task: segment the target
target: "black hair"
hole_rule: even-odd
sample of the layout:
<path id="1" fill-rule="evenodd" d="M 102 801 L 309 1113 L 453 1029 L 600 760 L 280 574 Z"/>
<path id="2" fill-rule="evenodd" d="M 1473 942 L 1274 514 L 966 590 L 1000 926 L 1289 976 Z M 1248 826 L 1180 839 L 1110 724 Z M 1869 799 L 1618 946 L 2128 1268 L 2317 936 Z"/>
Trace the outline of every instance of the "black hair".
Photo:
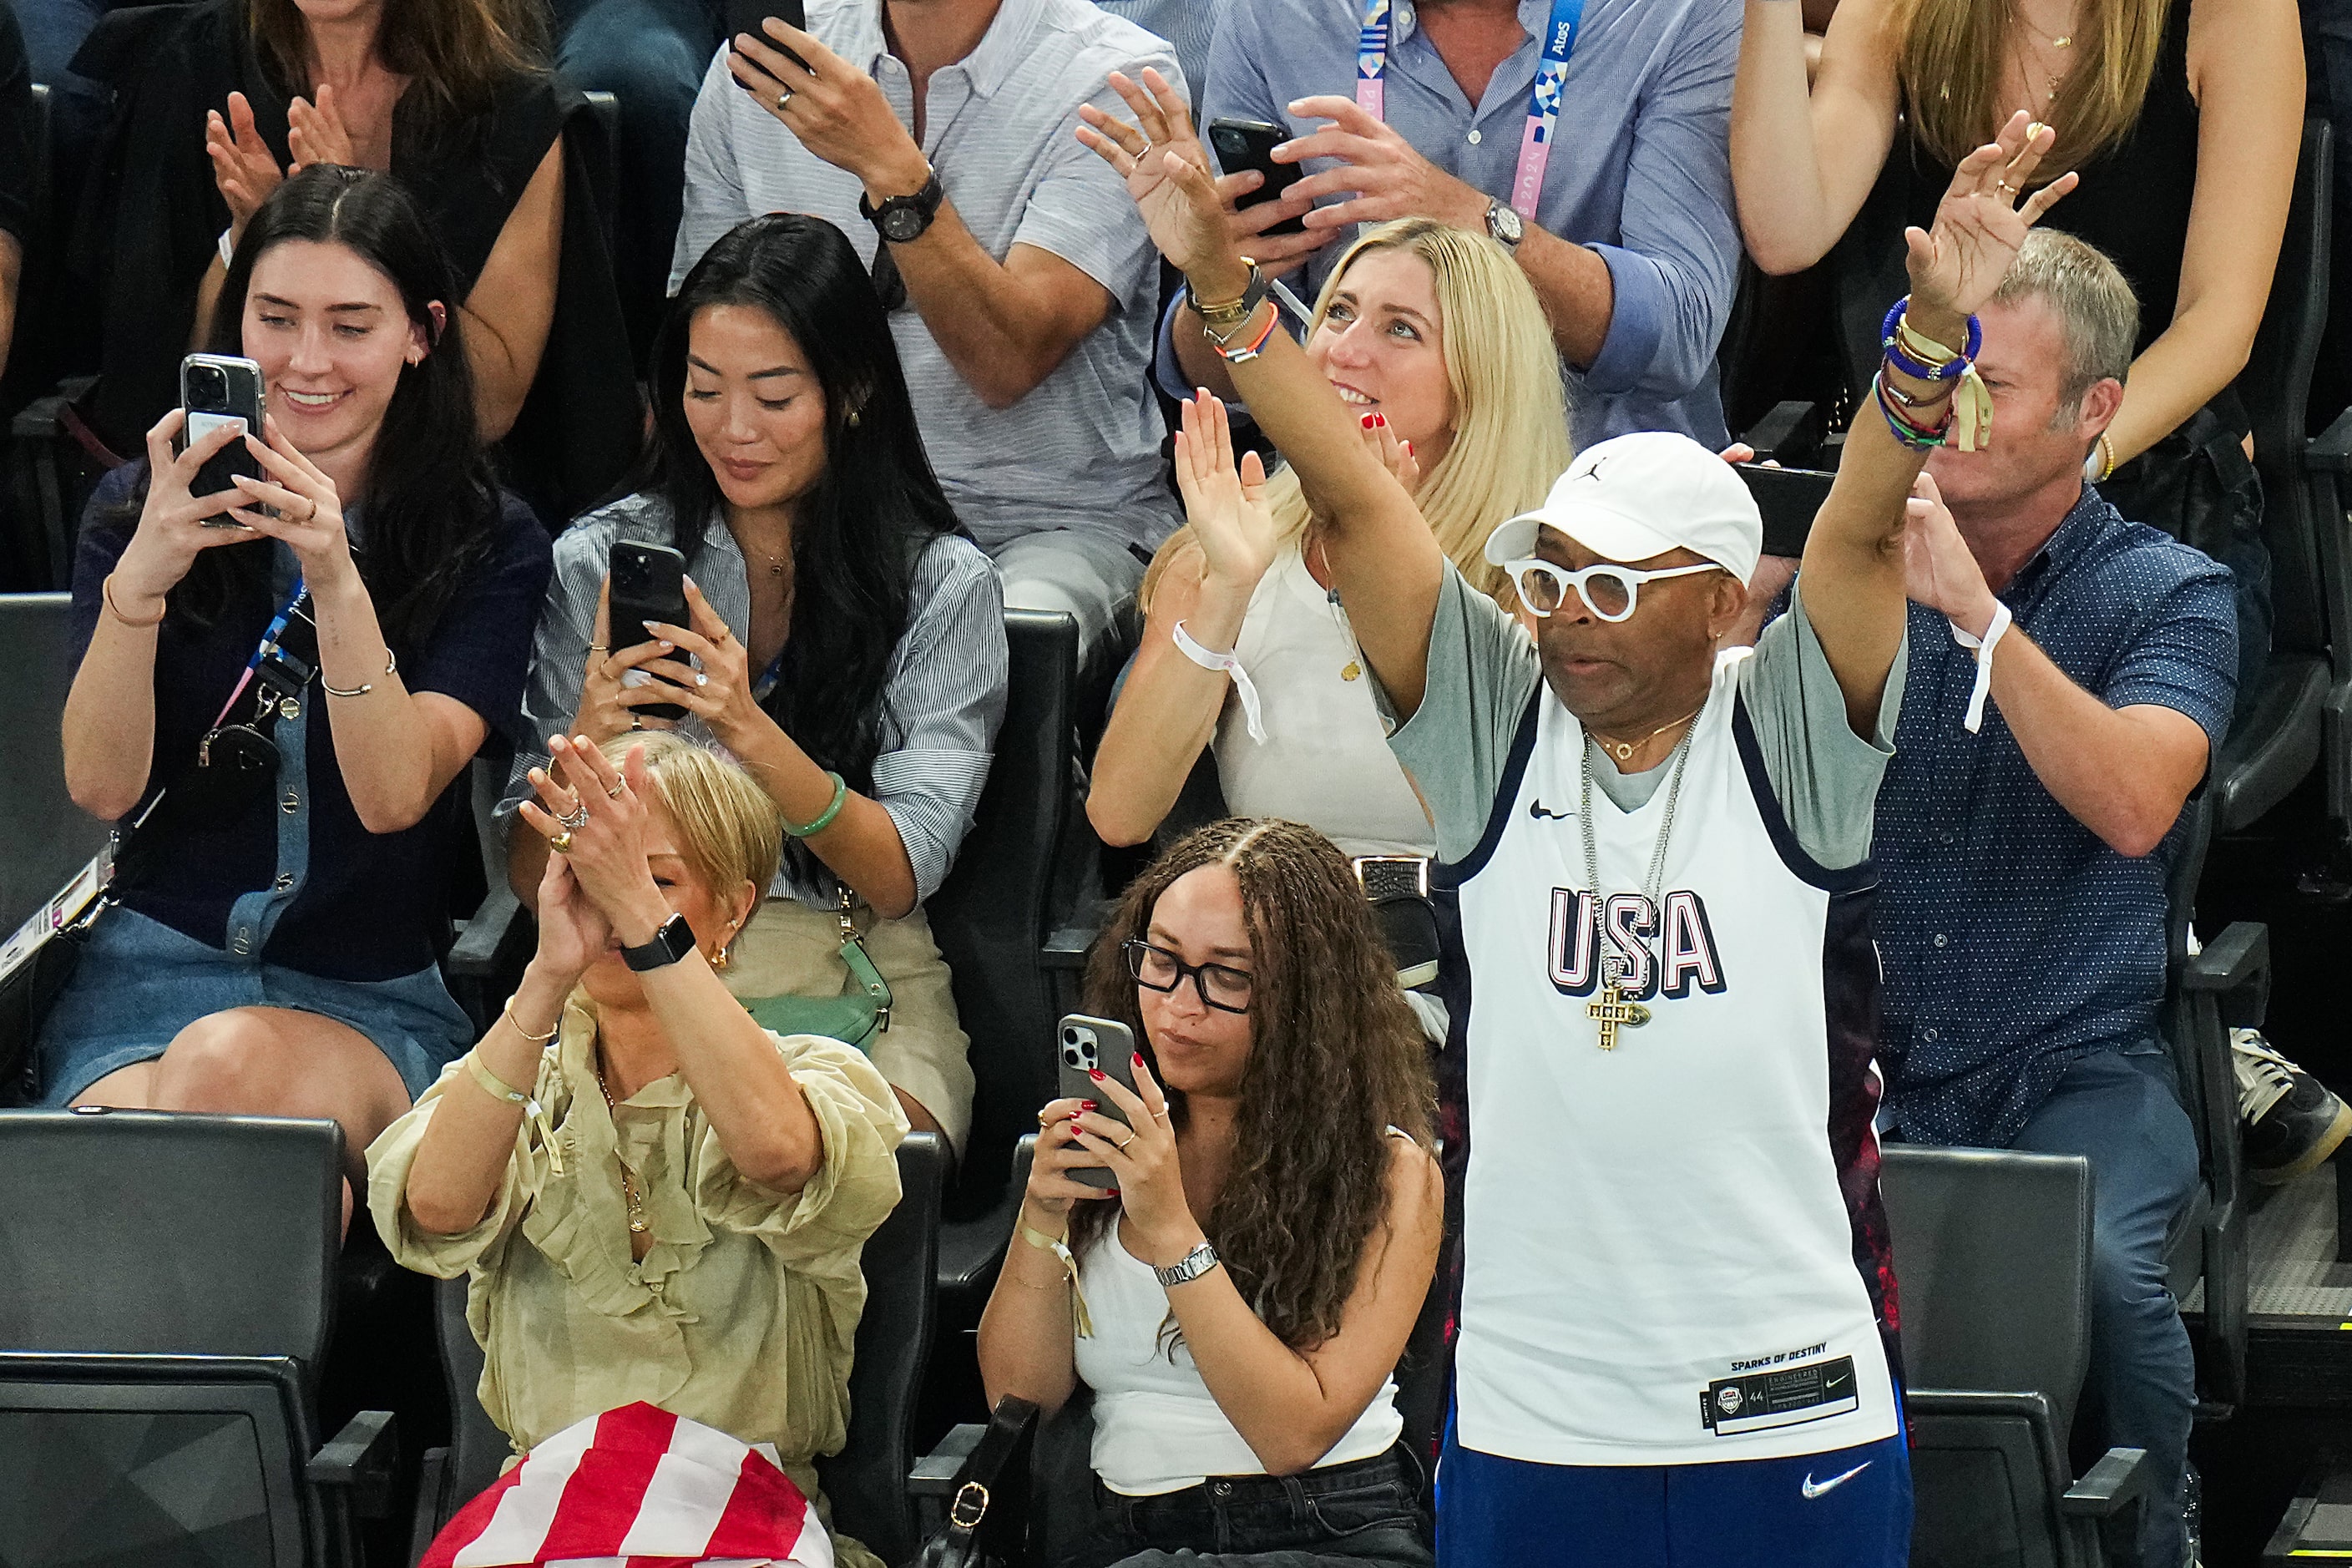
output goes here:
<path id="1" fill-rule="evenodd" d="M 792 615 L 780 675 L 763 708 L 814 762 L 841 774 L 851 788 L 869 794 L 880 739 L 886 676 L 908 621 L 913 566 L 928 543 L 960 528 L 923 447 L 887 315 L 854 248 L 836 226 L 804 214 L 773 214 L 746 221 L 720 238 L 688 273 L 655 341 L 652 367 L 656 437 L 635 487 L 652 490 L 666 503 L 675 542 L 691 568 L 722 493 L 686 421 L 687 357 L 694 318 L 708 308 L 735 304 L 762 310 L 801 347 L 825 400 L 825 466 L 799 503 L 793 530 Z"/>
<path id="2" fill-rule="evenodd" d="M 452 265 L 405 187 L 390 174 L 332 165 L 312 165 L 278 184 L 250 220 L 227 269 L 213 315 L 210 336 L 214 353 L 240 353 L 247 297 L 256 262 L 274 246 L 296 240 L 337 245 L 354 252 L 394 285 L 411 324 L 422 329 L 432 347 L 421 363 L 403 368 L 371 447 L 361 536 L 353 555 L 388 643 L 395 651 L 415 646 L 430 632 L 460 584 L 479 575 L 492 550 L 502 500 L 478 434 L 473 384 L 457 318 L 458 286 Z M 203 625 L 230 607 L 268 600 L 270 552 L 229 546 L 202 552 L 175 595 L 175 605 Z M 427 306 L 441 302 L 446 325 L 436 327 Z"/>

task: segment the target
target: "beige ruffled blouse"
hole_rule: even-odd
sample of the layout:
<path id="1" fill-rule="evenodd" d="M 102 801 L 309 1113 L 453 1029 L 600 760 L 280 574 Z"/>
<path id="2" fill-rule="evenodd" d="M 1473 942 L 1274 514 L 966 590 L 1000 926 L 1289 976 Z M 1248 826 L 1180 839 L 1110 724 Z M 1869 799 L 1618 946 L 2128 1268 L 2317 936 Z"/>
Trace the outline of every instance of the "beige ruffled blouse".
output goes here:
<path id="1" fill-rule="evenodd" d="M 394 1257 L 404 1267 L 442 1279 L 471 1272 L 467 1320 L 487 1357 L 478 1396 L 520 1454 L 588 1416 L 639 1400 L 774 1449 L 795 1483 L 823 1508 L 811 1460 L 845 1444 L 854 1337 L 865 1300 L 861 1247 L 899 1199 L 895 1151 L 908 1127 L 888 1085 L 858 1050 L 830 1038 L 772 1036 L 818 1120 L 825 1154 L 820 1173 L 796 1195 L 770 1192 L 740 1176 L 678 1073 L 651 1082 L 609 1112 L 594 1075 L 594 1005 L 576 995 L 541 1062 L 535 1094 L 547 1110 L 563 1169 L 557 1174 L 538 1131 L 527 1118 L 492 1208 L 478 1227 L 446 1237 L 418 1227 L 404 1200 L 408 1173 L 438 1100 L 467 1069 L 457 1063 L 368 1149 L 370 1210 Z M 653 1244 L 643 1261 L 633 1260 L 619 1161 L 635 1173 Z M 882 1568 L 857 1542 L 835 1537 L 843 1568 Z"/>

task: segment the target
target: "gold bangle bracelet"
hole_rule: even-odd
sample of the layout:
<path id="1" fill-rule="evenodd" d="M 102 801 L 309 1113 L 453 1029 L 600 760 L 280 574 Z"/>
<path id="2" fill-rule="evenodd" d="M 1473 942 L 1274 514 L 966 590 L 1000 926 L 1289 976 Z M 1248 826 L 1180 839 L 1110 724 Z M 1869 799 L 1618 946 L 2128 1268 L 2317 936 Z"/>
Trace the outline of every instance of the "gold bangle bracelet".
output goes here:
<path id="1" fill-rule="evenodd" d="M 101 582 L 101 601 L 108 614 L 120 623 L 132 629 L 152 629 L 159 626 L 168 616 L 168 604 L 152 617 L 146 620 L 134 620 L 124 614 L 114 602 L 111 593 L 111 572 Z"/>

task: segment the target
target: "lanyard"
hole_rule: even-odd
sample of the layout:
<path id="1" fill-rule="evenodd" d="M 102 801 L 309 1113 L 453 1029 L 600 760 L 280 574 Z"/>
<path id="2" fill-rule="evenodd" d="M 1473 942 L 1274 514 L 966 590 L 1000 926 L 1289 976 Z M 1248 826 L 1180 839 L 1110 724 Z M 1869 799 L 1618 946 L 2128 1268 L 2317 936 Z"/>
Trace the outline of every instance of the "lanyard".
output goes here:
<path id="1" fill-rule="evenodd" d="M 1586 0 L 1553 0 L 1540 58 L 1531 89 L 1529 108 L 1513 184 L 1511 205 L 1523 218 L 1533 221 L 1538 205 L 1560 106 L 1565 79 Z M 1360 31 L 1356 100 L 1361 110 L 1384 121 L 1384 80 L 1391 35 L 1391 0 L 1368 0 Z"/>
<path id="2" fill-rule="evenodd" d="M 298 575 L 289 597 L 272 619 L 215 722 L 215 729 L 225 722 L 240 697 L 246 692 L 265 660 L 281 656 L 279 641 L 293 616 L 300 610 L 307 594 L 306 583 Z M 302 679 L 307 681 L 309 670 L 302 668 Z"/>

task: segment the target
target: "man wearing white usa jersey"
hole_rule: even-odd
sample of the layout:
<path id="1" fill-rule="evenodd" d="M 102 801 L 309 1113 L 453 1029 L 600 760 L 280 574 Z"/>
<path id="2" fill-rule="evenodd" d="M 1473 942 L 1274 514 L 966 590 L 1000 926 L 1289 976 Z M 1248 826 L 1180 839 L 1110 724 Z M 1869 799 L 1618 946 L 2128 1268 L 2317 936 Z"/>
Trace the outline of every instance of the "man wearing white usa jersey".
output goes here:
<path id="1" fill-rule="evenodd" d="M 1368 664 L 1403 726 L 1393 742 L 1433 809 L 1442 856 L 1457 865 L 1470 972 L 1470 1149 L 1456 1423 L 1438 1471 L 1440 1562 L 1467 1565 L 1890 1565 L 1907 1559 L 1910 1486 L 1887 1351 L 1893 1300 L 1879 1258 L 1868 1052 L 1877 976 L 1864 936 L 1872 808 L 1901 693 L 1904 507 L 1927 447 L 1948 431 L 1977 439 L 1984 389 L 1965 374 L 1973 307 L 1990 294 L 2038 215 L 2073 185 L 2072 174 L 2013 207 L 2051 133 L 2017 121 L 1958 168 L 1932 232 L 1908 235 L 1914 296 L 1891 321 L 1885 397 L 1857 418 L 1806 550 L 1803 598 L 1751 658 L 1717 660 L 1715 643 L 1740 616 L 1762 530 L 1741 480 L 1686 437 L 1650 433 L 1601 443 L 1573 464 L 1539 513 L 1505 524 L 1487 548 L 1541 620 L 1535 643 L 1451 567 L 1408 496 L 1293 343 L 1265 330 L 1264 288 L 1234 248 L 1180 101 L 1160 83 L 1133 127 L 1090 113 L 1083 137 L 1123 175 L 1162 253 L 1184 272 L 1242 395 L 1297 472 L 1326 530 L 1333 581 Z"/>

